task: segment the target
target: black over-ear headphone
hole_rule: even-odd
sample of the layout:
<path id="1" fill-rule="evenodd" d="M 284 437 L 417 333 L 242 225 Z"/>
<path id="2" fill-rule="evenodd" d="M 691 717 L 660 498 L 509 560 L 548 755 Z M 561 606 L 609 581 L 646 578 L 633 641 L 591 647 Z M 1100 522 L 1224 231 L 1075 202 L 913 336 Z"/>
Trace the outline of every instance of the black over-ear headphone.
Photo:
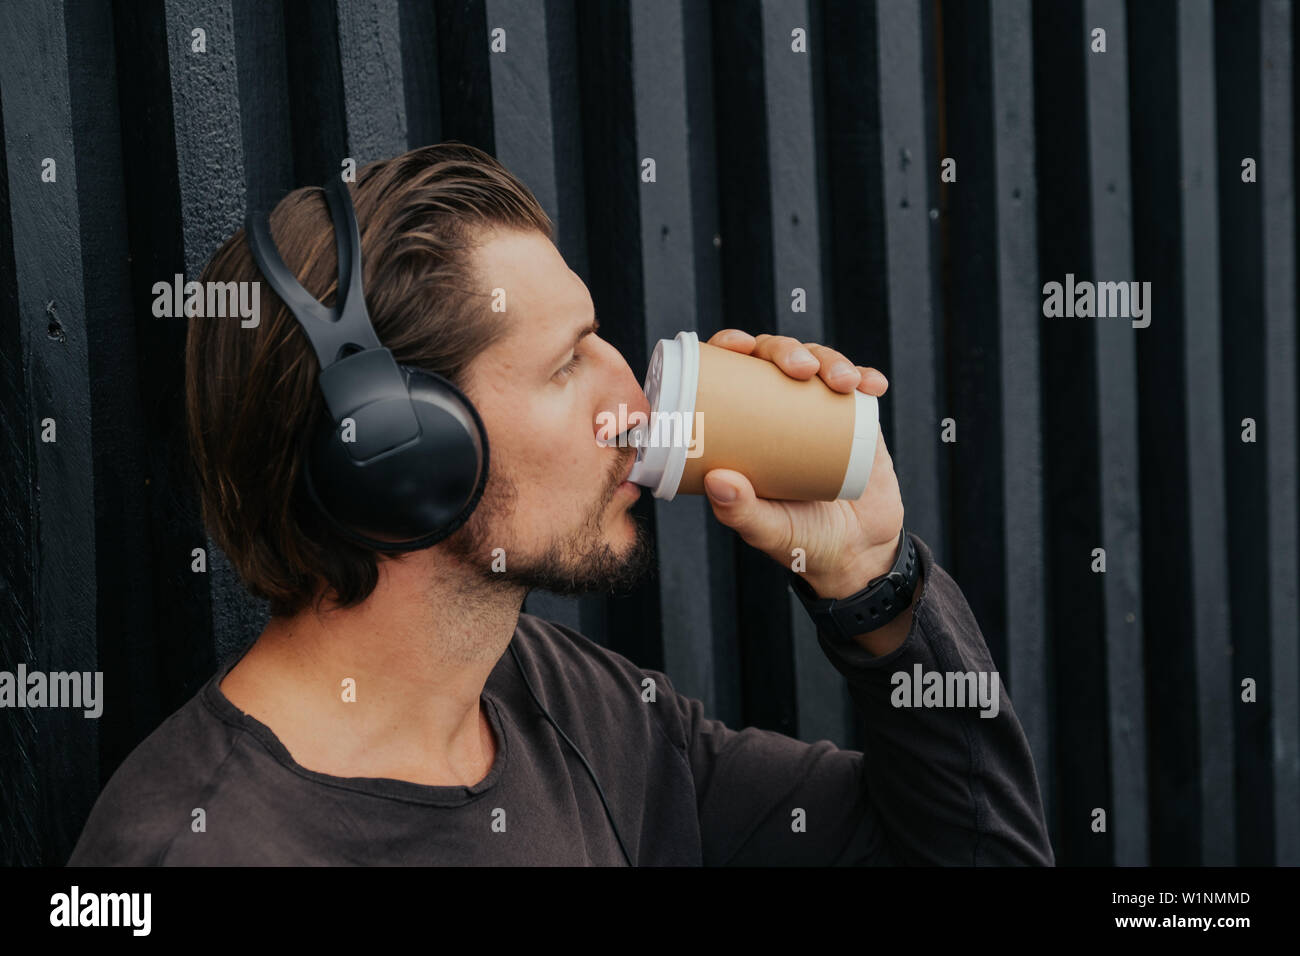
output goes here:
<path id="1" fill-rule="evenodd" d="M 483 422 L 470 400 L 450 381 L 434 372 L 397 364 L 374 331 L 364 300 L 360 233 L 349 191 L 340 179 L 331 177 L 323 187 L 334 226 L 338 257 L 336 305 L 329 309 L 303 288 L 278 254 L 265 213 L 247 212 L 245 234 L 258 268 L 307 334 L 320 362 L 319 383 L 330 414 L 310 446 L 302 473 L 311 500 L 339 532 L 350 540 L 384 551 L 410 551 L 433 546 L 463 525 L 480 501 L 488 477 L 489 445 Z M 578 756 L 593 780 L 625 861 L 634 866 L 591 765 L 542 704 L 528 678 L 513 642 L 509 646 L 528 691 L 544 716 Z M 353 433 L 345 440 L 345 425 L 350 419 Z"/>
<path id="2" fill-rule="evenodd" d="M 303 288 L 278 255 L 266 214 L 248 213 L 245 226 L 247 240 L 260 271 L 305 331 L 320 362 L 319 384 L 330 415 L 311 441 L 302 476 L 311 500 L 343 537 L 378 550 L 401 552 L 429 547 L 453 533 L 467 520 L 481 498 L 488 477 L 489 447 L 486 430 L 472 402 L 450 381 L 434 372 L 397 364 L 375 333 L 364 301 L 360 235 L 349 191 L 342 181 L 332 176 L 324 188 L 334 226 L 338 257 L 338 281 L 335 306 L 329 309 Z"/>

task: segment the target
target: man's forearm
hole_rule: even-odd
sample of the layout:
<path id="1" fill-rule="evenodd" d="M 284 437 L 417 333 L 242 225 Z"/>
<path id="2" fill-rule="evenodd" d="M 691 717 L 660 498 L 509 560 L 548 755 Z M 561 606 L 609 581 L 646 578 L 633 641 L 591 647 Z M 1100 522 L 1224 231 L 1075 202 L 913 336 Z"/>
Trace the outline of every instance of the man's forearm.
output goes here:
<path id="1" fill-rule="evenodd" d="M 913 536 L 923 580 L 894 637 L 908 627 L 898 644 L 886 637 L 873 648 L 873 634 L 840 645 L 819 632 L 819 645 L 847 680 L 857 710 L 865 719 L 863 788 L 889 836 L 890 858 L 899 863 L 939 865 L 1051 865 L 1055 858 L 1047 833 L 1036 772 L 1025 732 L 999 682 L 992 681 L 997 670 L 970 607 L 953 579 L 936 563 L 926 543 Z M 950 693 L 918 692 L 936 678 Z M 977 692 L 958 694 L 974 680 Z M 987 681 L 995 698 L 978 690 Z M 892 649 L 879 655 L 880 646 L 893 643 Z"/>

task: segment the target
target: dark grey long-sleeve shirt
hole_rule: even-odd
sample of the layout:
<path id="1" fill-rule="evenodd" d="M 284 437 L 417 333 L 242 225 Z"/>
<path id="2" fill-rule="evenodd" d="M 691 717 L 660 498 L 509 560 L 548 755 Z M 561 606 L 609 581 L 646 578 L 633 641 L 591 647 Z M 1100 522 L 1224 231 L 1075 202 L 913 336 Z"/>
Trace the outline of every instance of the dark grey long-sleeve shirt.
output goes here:
<path id="1" fill-rule="evenodd" d="M 869 729 L 864 752 L 840 749 L 825 740 L 810 744 L 755 727 L 736 731 L 705 716 L 700 701 L 677 694 L 665 674 L 638 666 L 565 627 L 522 613 L 513 640 L 539 697 L 593 766 L 633 860 L 639 865 L 1053 864 L 1028 742 L 1004 691 L 996 709 L 971 706 L 913 706 L 927 699 L 895 674 L 993 671 L 989 650 L 957 585 L 913 534 L 925 576 L 911 631 L 902 645 L 882 658 L 818 638 L 824 652 L 845 678 Z M 334 777 L 300 767 L 268 727 L 236 708 L 218 689 L 237 656 L 133 751 L 99 795 L 69 865 L 360 864 L 624 865 L 624 861 L 592 781 L 581 763 L 537 709 L 507 651 L 492 672 L 481 696 L 499 748 L 491 771 L 475 786 L 431 786 L 391 779 Z M 647 676 L 655 681 L 653 702 L 644 691 Z"/>

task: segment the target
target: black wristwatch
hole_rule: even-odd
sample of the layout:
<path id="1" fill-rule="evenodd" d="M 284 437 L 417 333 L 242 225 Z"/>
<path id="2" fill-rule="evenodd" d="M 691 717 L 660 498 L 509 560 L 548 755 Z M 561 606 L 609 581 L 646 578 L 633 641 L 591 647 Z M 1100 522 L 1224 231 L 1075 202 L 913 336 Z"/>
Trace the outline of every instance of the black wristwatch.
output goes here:
<path id="1" fill-rule="evenodd" d="M 849 643 L 856 636 L 882 627 L 911 605 L 919 574 L 919 561 L 905 527 L 901 533 L 898 553 L 892 569 L 886 574 L 873 580 L 859 592 L 844 598 L 821 598 L 802 577 L 792 571 L 787 570 L 794 591 L 818 628 L 833 643 Z"/>

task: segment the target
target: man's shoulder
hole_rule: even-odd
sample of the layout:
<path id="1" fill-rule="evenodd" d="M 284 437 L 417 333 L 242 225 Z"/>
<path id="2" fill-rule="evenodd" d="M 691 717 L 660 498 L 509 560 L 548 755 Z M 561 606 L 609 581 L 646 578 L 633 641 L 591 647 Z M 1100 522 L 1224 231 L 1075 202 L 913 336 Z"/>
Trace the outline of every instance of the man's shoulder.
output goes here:
<path id="1" fill-rule="evenodd" d="M 567 625 L 526 613 L 520 613 L 517 629 L 521 654 L 525 660 L 548 676 L 580 681 L 588 686 L 592 683 L 619 686 L 631 683 L 639 685 L 647 671 L 616 651 L 599 644 Z"/>
<path id="2" fill-rule="evenodd" d="M 650 732 L 658 738 L 658 732 L 649 729 L 653 725 L 659 728 L 675 748 L 681 750 L 684 745 L 680 715 L 675 705 L 679 698 L 661 671 L 639 665 L 617 652 L 599 644 L 567 625 L 521 612 L 517 632 L 521 658 L 535 684 L 540 676 L 543 686 L 536 689 L 546 702 L 570 713 L 572 719 L 596 726 L 629 726 L 628 717 L 639 718 Z"/>
<path id="3" fill-rule="evenodd" d="M 206 791 L 217 781 L 221 766 L 233 750 L 241 731 L 223 722 L 204 702 L 206 686 L 170 715 L 127 755 L 97 798 L 68 865 L 150 865 L 162 862 L 171 841 L 193 823 L 193 809 L 200 808 Z"/>

